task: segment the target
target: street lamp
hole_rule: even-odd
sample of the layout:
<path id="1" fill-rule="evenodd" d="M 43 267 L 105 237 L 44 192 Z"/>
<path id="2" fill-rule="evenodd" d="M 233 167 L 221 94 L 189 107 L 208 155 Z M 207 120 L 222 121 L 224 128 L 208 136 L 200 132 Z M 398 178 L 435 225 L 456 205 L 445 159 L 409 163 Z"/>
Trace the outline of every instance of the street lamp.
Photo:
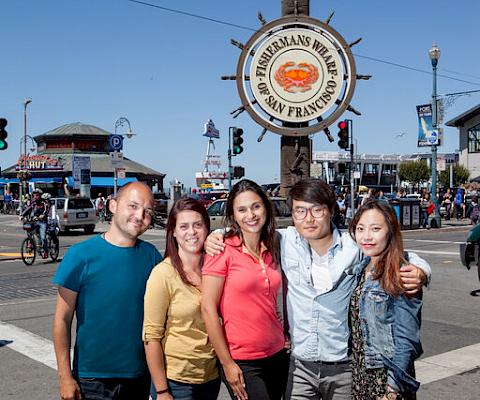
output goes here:
<path id="1" fill-rule="evenodd" d="M 136 135 L 132 130 L 130 122 L 127 118 L 123 117 L 121 117 L 116 120 L 115 125 L 115 130 L 114 128 L 115 135 L 119 135 L 124 136 L 130 139 L 131 138 Z M 118 174 L 117 167 L 115 164 L 114 169 L 114 196 L 116 197 L 117 192 Z M 120 127 L 128 128 L 126 132 L 122 134 L 117 132 L 118 131 Z M 119 151 L 115 150 L 114 152 L 115 154 Z M 115 161 L 117 161 L 117 159 L 115 156 Z"/>
<path id="2" fill-rule="evenodd" d="M 23 160 L 22 155 L 21 140 L 20 143 L 20 155 L 19 170 L 20 174 L 19 187 L 19 193 L 20 207 L 24 206 L 23 205 L 23 193 L 22 195 L 23 188 L 23 184 L 24 180 L 21 178 L 25 175 L 22 174 L 22 160 L 23 162 L 23 169 L 27 168 L 26 167 L 26 158 L 27 150 L 26 152 L 27 132 L 27 105 L 32 102 L 32 98 L 25 98 L 23 103 L 24 105 L 24 135 L 23 139 L 24 143 L 23 154 Z"/>
<path id="3" fill-rule="evenodd" d="M 441 52 L 437 45 L 434 43 L 428 53 L 431 61 L 433 72 L 432 108 L 432 129 L 433 131 L 437 130 L 437 122 L 438 118 L 437 113 L 437 65 Z M 437 188 L 437 169 L 436 165 L 437 159 L 437 144 L 432 144 L 431 149 L 432 154 L 431 161 L 432 186 L 431 184 L 432 199 L 434 204 L 434 213 L 431 219 L 435 221 L 436 227 L 440 228 L 441 224 L 441 219 L 439 213 L 438 199 L 436 190 Z M 437 133 L 437 138 L 439 138 L 438 131 Z"/>

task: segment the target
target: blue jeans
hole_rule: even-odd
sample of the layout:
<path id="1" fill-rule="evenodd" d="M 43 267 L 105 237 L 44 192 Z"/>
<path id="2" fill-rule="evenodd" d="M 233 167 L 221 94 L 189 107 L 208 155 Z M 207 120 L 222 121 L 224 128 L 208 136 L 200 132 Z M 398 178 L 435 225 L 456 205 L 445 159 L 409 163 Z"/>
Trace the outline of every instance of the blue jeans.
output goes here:
<path id="1" fill-rule="evenodd" d="M 46 237 L 47 225 L 47 223 L 38 221 L 36 224 L 38 226 L 39 230 L 39 234 L 43 249 L 44 253 L 48 251 L 48 245 Z"/>
<path id="2" fill-rule="evenodd" d="M 149 396 L 150 382 L 150 377 L 148 375 L 137 378 L 77 378 L 82 394 L 82 399 L 85 400 L 141 400 L 148 400 Z"/>
<path id="3" fill-rule="evenodd" d="M 176 381 L 168 379 L 168 385 L 170 392 L 172 396 L 175 400 L 216 400 L 220 389 L 220 377 L 202 384 L 190 384 Z M 152 398 L 156 400 L 156 395 L 152 394 Z"/>

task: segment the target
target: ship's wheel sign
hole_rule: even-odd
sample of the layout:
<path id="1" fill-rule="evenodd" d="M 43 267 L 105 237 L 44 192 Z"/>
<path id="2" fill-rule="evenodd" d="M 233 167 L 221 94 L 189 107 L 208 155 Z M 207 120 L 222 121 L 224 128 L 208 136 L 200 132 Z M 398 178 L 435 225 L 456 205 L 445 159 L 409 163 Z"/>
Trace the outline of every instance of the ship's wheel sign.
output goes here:
<path id="1" fill-rule="evenodd" d="M 307 135 L 323 130 L 335 122 L 349 106 L 354 90 L 357 77 L 355 63 L 349 46 L 339 33 L 327 24 L 308 16 L 292 16 L 281 18 L 265 25 L 254 34 L 244 46 L 237 65 L 236 83 L 243 106 L 254 120 L 268 130 L 282 135 L 297 136 Z"/>

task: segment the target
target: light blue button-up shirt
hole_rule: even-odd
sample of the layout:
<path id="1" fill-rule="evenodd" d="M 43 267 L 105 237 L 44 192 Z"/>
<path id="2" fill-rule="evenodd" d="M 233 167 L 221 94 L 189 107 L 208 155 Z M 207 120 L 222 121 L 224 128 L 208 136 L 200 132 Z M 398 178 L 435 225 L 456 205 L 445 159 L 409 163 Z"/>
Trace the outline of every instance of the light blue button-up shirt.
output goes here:
<path id="1" fill-rule="evenodd" d="M 302 237 L 294 227 L 290 227 L 279 231 L 281 238 L 281 254 L 282 268 L 288 280 L 287 303 L 287 310 L 292 346 L 292 352 L 295 357 L 308 361 L 339 361 L 348 359 L 348 341 L 349 337 L 348 316 L 350 298 L 357 281 L 354 274 L 354 267 L 362 258 L 361 251 L 348 233 L 342 233 L 334 227 L 333 234 L 333 242 L 328 251 L 328 267 L 333 283 L 333 288 L 328 292 L 320 293 L 314 288 L 311 271 L 312 267 L 312 251 L 307 240 Z M 430 277 L 431 273 L 429 265 L 421 259 L 417 257 L 409 262 L 418 266 Z"/>

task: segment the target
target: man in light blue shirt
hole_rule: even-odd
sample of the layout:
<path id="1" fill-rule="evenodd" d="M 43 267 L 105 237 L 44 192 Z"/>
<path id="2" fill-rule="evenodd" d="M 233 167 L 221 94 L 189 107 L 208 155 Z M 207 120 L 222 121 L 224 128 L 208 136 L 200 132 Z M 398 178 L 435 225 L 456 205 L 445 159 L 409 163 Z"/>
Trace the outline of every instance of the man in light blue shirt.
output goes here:
<path id="1" fill-rule="evenodd" d="M 295 227 L 280 230 L 282 268 L 288 280 L 287 303 L 287 313 L 292 345 L 292 350 L 286 399 L 351 399 L 351 372 L 348 341 L 349 337 L 348 315 L 350 298 L 356 284 L 353 268 L 362 258 L 361 252 L 351 237 L 346 233 L 341 233 L 331 222 L 335 199 L 334 191 L 324 182 L 314 179 L 306 179 L 294 185 L 289 194 L 289 200 L 292 210 L 292 216 Z M 403 268 L 402 277 L 407 293 L 414 293 L 420 289 L 422 284 L 431 273 L 429 265 L 423 260 L 417 257 L 411 257 L 410 261 L 422 269 L 417 268 L 412 265 Z"/>

